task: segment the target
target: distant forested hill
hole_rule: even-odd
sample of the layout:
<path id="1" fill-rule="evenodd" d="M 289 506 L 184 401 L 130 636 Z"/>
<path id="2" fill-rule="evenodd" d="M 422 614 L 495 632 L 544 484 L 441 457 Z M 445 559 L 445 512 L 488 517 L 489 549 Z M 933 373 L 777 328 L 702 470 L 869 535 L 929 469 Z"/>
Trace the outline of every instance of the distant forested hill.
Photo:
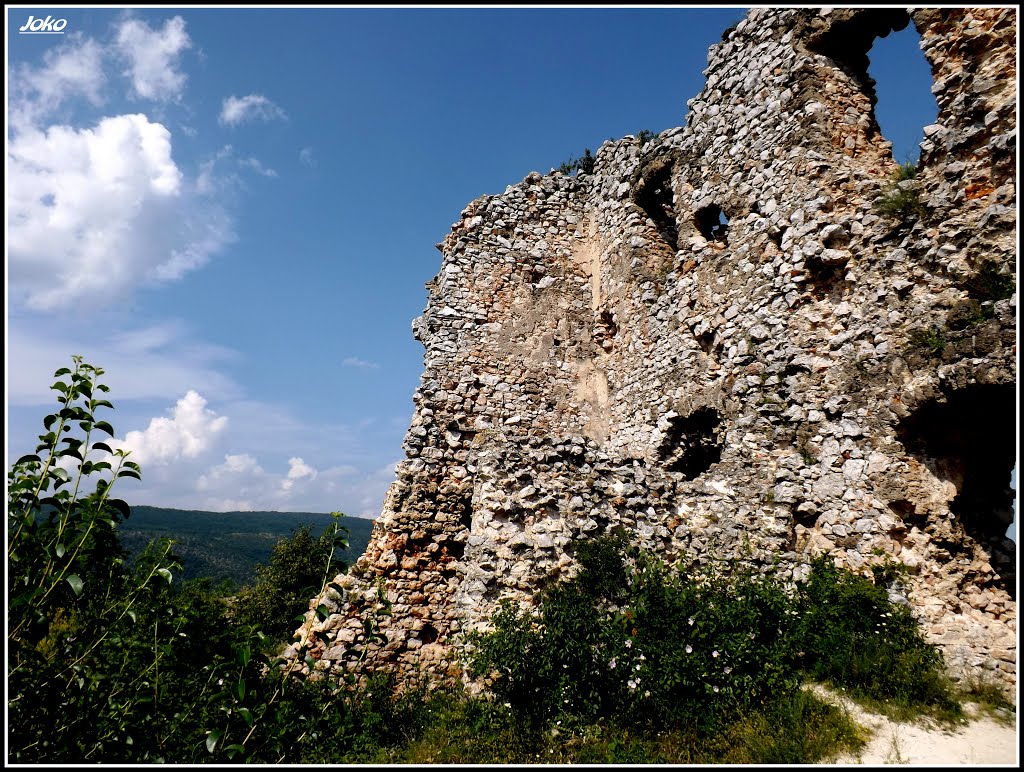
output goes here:
<path id="1" fill-rule="evenodd" d="M 170 537 L 179 542 L 174 549 L 184 562 L 184 579 L 210 577 L 217 581 L 229 579 L 241 586 L 253 583 L 256 563 L 269 564 L 273 546 L 280 538 L 290 536 L 296 528 L 304 524 L 310 525 L 312 534 L 319 537 L 332 521 L 330 514 L 282 512 L 212 512 L 183 510 L 145 506 L 131 506 L 131 515 L 117 527 L 122 543 L 134 556 L 151 540 L 160 537 Z M 340 523 L 348 529 L 349 550 L 340 555 L 350 566 L 365 551 L 374 521 L 346 516 Z"/>

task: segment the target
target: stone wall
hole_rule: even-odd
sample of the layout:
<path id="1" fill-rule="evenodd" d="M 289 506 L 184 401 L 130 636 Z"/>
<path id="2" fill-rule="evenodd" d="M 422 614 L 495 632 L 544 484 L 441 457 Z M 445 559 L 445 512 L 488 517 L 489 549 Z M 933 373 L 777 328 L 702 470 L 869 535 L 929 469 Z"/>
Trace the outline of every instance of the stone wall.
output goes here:
<path id="1" fill-rule="evenodd" d="M 341 671 L 345 652 L 364 648 L 362 619 L 386 596 L 393 615 L 379 618 L 387 645 L 369 644 L 363 652 L 369 663 L 442 679 L 459 677 L 461 634 L 486 623 L 501 597 L 513 596 L 525 604 L 544 582 L 573 573 L 572 539 L 620 526 L 666 558 L 737 560 L 801 577 L 809 556 L 826 552 L 856 571 L 890 558 L 911 567 L 907 586 L 901 588 L 957 678 L 989 670 L 1011 688 L 1016 682 L 1015 544 L 1003 537 L 1011 516 L 1010 475 L 1016 460 L 1016 292 L 1005 287 L 1016 271 L 1016 9 L 755 9 L 710 50 L 706 87 L 689 104 L 686 124 L 643 143 L 630 136 L 601 146 L 593 174 L 532 174 L 503 193 L 473 200 L 439 247 L 444 259 L 414 333 L 425 347 L 425 366 L 400 464 L 365 556 L 319 599 L 299 632 L 322 674 Z M 876 37 L 915 24 L 932 71 L 940 115 L 926 133 L 919 174 L 901 187 L 918 191 L 927 213 L 907 220 L 879 215 L 873 208 L 897 166 L 872 114 L 875 97 L 865 55 Z"/>

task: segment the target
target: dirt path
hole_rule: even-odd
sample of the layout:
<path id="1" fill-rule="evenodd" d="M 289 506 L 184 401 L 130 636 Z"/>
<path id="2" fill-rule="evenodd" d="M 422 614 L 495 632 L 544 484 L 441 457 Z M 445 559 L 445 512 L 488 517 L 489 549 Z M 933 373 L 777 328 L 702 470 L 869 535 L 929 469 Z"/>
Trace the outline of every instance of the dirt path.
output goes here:
<path id="1" fill-rule="evenodd" d="M 1003 765 L 1017 768 L 1019 761 L 1017 722 L 1007 726 L 988 717 L 973 716 L 967 724 L 952 728 L 941 726 L 933 722 L 905 723 L 895 722 L 883 716 L 869 713 L 842 696 L 821 691 L 821 697 L 847 708 L 856 722 L 870 731 L 871 738 L 859 754 L 841 756 L 827 763 L 838 765 L 903 765 L 946 766 Z M 967 707 L 970 716 L 972 706 Z"/>

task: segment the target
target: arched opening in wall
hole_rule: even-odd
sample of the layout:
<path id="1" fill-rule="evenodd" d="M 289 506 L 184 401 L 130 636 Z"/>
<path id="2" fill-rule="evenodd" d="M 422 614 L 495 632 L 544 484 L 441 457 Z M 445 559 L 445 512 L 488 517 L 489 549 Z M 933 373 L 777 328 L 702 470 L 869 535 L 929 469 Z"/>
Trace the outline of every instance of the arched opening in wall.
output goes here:
<path id="1" fill-rule="evenodd" d="M 879 98 L 876 89 L 877 82 L 868 72 L 870 61 L 867 53 L 879 38 L 884 38 L 894 31 L 899 33 L 910 25 L 910 17 L 904 8 L 869 8 L 838 12 L 845 14 L 819 33 L 808 38 L 807 47 L 812 51 L 828 57 L 841 70 L 855 82 L 871 104 L 870 120 L 866 129 L 867 139 L 880 131 L 876 108 Z M 887 82 L 900 76 L 897 69 L 891 78 L 888 71 L 884 77 Z M 931 94 L 931 78 L 928 87 Z"/>
<path id="2" fill-rule="evenodd" d="M 704 407 L 696 410 L 688 416 L 671 416 L 666 433 L 658 449 L 659 458 L 665 463 L 665 468 L 671 471 L 681 472 L 689 480 L 695 478 L 709 469 L 711 465 L 721 460 L 723 441 L 720 413 L 712 408 Z"/>
<path id="3" fill-rule="evenodd" d="M 917 164 L 920 154 L 920 144 L 924 139 L 924 127 L 936 123 L 938 107 L 931 89 L 933 82 L 930 66 L 920 47 L 921 38 L 912 23 L 904 29 L 881 35 L 874 42 L 868 54 L 870 75 L 873 80 L 876 98 L 875 117 L 882 134 L 892 145 L 893 159 L 902 164 Z"/>
<path id="4" fill-rule="evenodd" d="M 671 182 L 673 165 L 669 162 L 663 162 L 647 170 L 635 190 L 633 198 L 635 203 L 642 208 L 655 225 L 660 235 L 673 251 L 678 250 L 678 228 L 676 222 L 674 196 Z"/>
<path id="5" fill-rule="evenodd" d="M 702 236 L 708 241 L 719 242 L 723 244 L 727 243 L 726 235 L 729 221 L 724 211 L 716 204 L 710 204 L 698 210 L 695 214 L 695 223 Z"/>
<path id="6" fill-rule="evenodd" d="M 1003 549 L 1004 538 L 1013 519 L 1014 492 L 1010 483 L 1016 463 L 1016 422 L 1007 418 L 1017 415 L 1014 385 L 981 385 L 975 384 L 952 393 L 943 401 L 930 401 L 921 405 L 896 428 L 903 446 L 937 477 L 952 482 L 958 493 L 949 505 L 951 513 L 959 520 L 967 534 L 990 551 L 993 565 L 999 573 L 1001 585 L 1011 596 L 1015 595 L 1013 576 L 1014 555 L 1006 555 Z"/>

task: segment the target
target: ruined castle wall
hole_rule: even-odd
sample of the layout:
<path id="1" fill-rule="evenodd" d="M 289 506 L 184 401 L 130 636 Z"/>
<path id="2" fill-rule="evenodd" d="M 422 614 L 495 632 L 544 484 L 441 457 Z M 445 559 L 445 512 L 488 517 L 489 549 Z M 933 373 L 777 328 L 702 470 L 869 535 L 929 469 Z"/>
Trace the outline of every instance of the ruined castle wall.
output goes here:
<path id="1" fill-rule="evenodd" d="M 1003 537 L 1010 515 L 1009 477 L 1016 458 L 1016 295 L 999 289 L 1015 271 L 1016 11 L 990 9 L 856 10 L 755 9 L 710 52 L 706 87 L 689 105 L 686 124 L 644 143 L 630 136 L 601 146 L 593 175 L 530 174 L 522 183 L 470 203 L 440 247 L 445 258 L 414 331 L 425 348 L 425 367 L 401 462 L 365 556 L 320 599 L 330 615 L 309 614 L 301 633 L 322 672 L 341 671 L 345 653 L 362 647 L 362 620 L 384 594 L 393 613 L 378 620 L 388 644 L 366 650 L 375 664 L 456 678 L 462 632 L 486 624 L 500 597 L 528 600 L 544 582 L 573 572 L 572 539 L 621 527 L 667 559 L 734 560 L 800 577 L 811 554 L 828 553 L 855 570 L 889 558 L 911 567 L 907 584 L 891 590 L 911 603 L 956 676 L 989 670 L 1009 686 L 1016 682 L 1015 546 Z M 918 190 L 929 211 L 912 222 L 881 216 L 872 208 L 897 166 L 873 116 L 874 93 L 865 58 L 874 38 L 915 23 L 934 76 L 939 119 L 927 129 L 918 178 L 903 185 Z"/>

